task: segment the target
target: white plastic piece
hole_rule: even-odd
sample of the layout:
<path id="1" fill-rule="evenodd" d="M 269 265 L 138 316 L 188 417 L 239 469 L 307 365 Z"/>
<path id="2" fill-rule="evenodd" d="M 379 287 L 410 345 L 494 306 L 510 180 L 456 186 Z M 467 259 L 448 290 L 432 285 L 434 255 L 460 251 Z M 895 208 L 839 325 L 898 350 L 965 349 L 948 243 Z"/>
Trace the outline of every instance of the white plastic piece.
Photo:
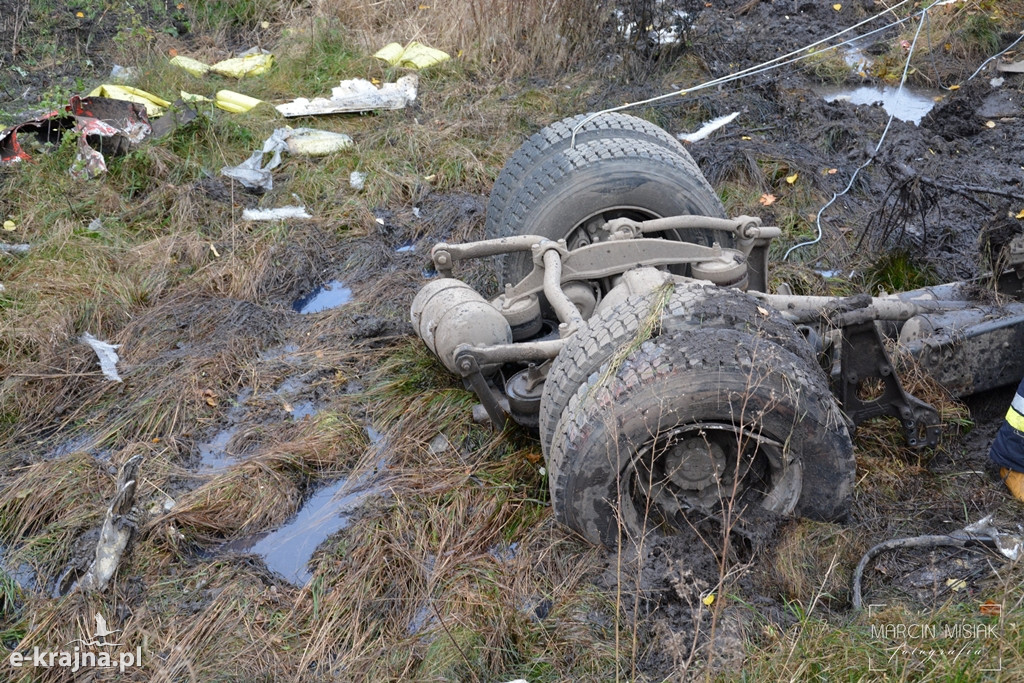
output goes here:
<path id="1" fill-rule="evenodd" d="M 677 136 L 681 141 L 693 143 L 707 138 L 714 132 L 735 120 L 740 115 L 739 111 L 734 113 L 716 118 L 706 123 L 698 130 L 689 134 L 681 134 Z"/>
<path id="2" fill-rule="evenodd" d="M 339 113 L 352 113 L 376 110 L 389 110 L 402 109 L 415 100 L 417 95 L 418 77 L 415 73 L 400 77 L 395 83 L 386 83 L 378 87 L 364 79 L 354 79 L 342 81 L 338 86 L 332 89 L 331 98 L 298 98 L 291 102 L 277 105 L 276 109 L 285 117 L 310 116 Z"/>
<path id="3" fill-rule="evenodd" d="M 362 191 L 365 187 L 366 174 L 358 171 L 352 171 L 349 180 L 351 188 L 357 191 Z"/>
<path id="4" fill-rule="evenodd" d="M 113 345 L 95 338 L 90 333 L 86 332 L 80 337 L 80 341 L 90 346 L 98 356 L 100 367 L 105 377 L 111 381 L 122 382 L 116 368 L 116 363 L 120 360 L 116 351 L 121 345 Z"/>
<path id="5" fill-rule="evenodd" d="M 272 209 L 245 209 L 242 214 L 242 219 L 249 221 L 262 221 L 292 219 L 309 219 L 313 217 L 305 211 L 305 207 L 301 206 L 285 206 Z"/>

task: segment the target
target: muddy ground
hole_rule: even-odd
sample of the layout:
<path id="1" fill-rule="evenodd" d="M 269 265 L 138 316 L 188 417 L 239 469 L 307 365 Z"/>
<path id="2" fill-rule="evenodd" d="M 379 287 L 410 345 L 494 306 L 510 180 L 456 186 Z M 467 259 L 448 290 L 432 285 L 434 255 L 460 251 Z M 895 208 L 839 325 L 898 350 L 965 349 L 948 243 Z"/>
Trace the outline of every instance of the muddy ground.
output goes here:
<path id="1" fill-rule="evenodd" d="M 446 468 L 487 469 L 473 456 L 482 436 L 397 420 L 394 408 L 361 398 L 381 378 L 380 364 L 391 350 L 413 344 L 406 311 L 414 293 L 431 275 L 427 255 L 433 242 L 481 238 L 488 198 L 481 191 L 423 191 L 411 201 L 376 205 L 356 235 L 340 237 L 327 226 L 292 226 L 290 239 L 272 250 L 248 300 L 194 294 L 161 301 L 124 326 L 124 370 L 167 392 L 183 390 L 161 379 L 188 367 L 192 390 L 212 409 L 195 423 L 166 416 L 156 426 L 119 424 L 116 415 L 134 402 L 131 393 L 109 395 L 103 387 L 25 382 L 25 393 L 71 390 L 55 415 L 36 415 L 6 430 L 7 487 L 23 468 L 83 455 L 105 472 L 119 456 L 118 428 L 168 453 L 167 487 L 147 498 L 146 534 L 174 536 L 176 528 L 191 528 L 181 571 L 216 560 L 250 572 L 285 601 L 296 601 L 317 567 L 306 563 L 316 548 L 288 544 L 303 537 L 348 541 L 352 524 L 376 525 L 418 461 L 389 456 L 396 444 L 415 445 L 420 458 Z M 974 277 L 987 268 L 978 240 L 986 225 L 1018 230 L 1015 215 L 1024 208 L 1024 75 L 987 69 L 967 80 L 990 53 L 956 38 L 932 50 L 907 83 L 935 106 L 917 123 L 893 119 L 878 153 L 874 152 L 889 118 L 884 108 L 823 99 L 827 88 L 891 87 L 899 75 L 902 33 L 893 29 L 856 48 L 857 67 L 836 82 L 821 80 L 829 65 L 792 66 L 638 110 L 674 134 L 690 131 L 703 121 L 740 111 L 738 120 L 689 149 L 732 213 L 750 213 L 786 228 L 786 246 L 814 236 L 816 210 L 873 156 L 851 190 L 824 213 L 822 244 L 799 250 L 777 274 L 803 292 L 874 290 Z M 790 600 L 805 599 L 841 621 L 849 612 L 849 568 L 869 545 L 892 537 L 951 531 L 990 513 L 1011 527 L 1022 509 L 1007 498 L 987 460 L 987 449 L 1012 390 L 975 397 L 966 402 L 974 425 L 948 424 L 942 448 L 921 453 L 891 446 L 892 430 L 868 428 L 858 437 L 858 494 L 852 519 L 846 525 L 814 525 L 782 519 L 757 540 L 735 539 L 723 557 L 720 530 L 700 529 L 651 545 L 640 559 L 590 554 L 585 580 L 606 594 L 625 593 L 622 615 L 635 629 L 633 674 L 655 680 L 705 668 L 729 676 L 743 668 L 746 644 L 762 642 L 770 628 L 785 632 L 799 622 Z M 578 109 L 592 111 L 691 85 L 689 63 L 716 77 L 769 60 L 880 10 L 880 3 L 777 2 L 676 3 L 692 17 L 687 46 L 641 45 L 623 60 L 653 74 L 593 88 Z M 282 444 L 309 438 L 318 413 L 330 406 L 345 423 L 322 449 L 351 450 L 350 468 L 304 470 L 279 484 L 277 504 L 255 517 L 200 519 L 193 493 L 207 481 L 250 459 L 262 463 Z M 865 589 L 876 600 L 904 601 L 926 608 L 991 587 L 996 554 L 970 550 L 902 551 L 883 556 L 869 567 Z M 78 65 L 44 65 L 15 72 L 19 55 L 7 52 L 3 108 L 8 114 L 32 109 L 49 86 L 90 76 Z M 85 569 L 100 520 L 95 515 L 58 572 L 35 574 L 33 567 L 4 567 L 39 599 L 59 594 Z M 215 176 L 182 188 L 200 213 L 255 203 L 257 199 Z M 547 499 L 536 461 L 541 450 L 530 434 L 507 434 L 521 460 L 513 486 L 524 499 Z M 426 648 L 440 635 L 433 615 L 420 609 L 407 627 L 412 646 Z M 491 533 L 487 551 L 500 563 L 520 562 L 538 544 L 511 550 Z M 178 614 L 199 614 L 217 599 L 216 589 L 197 588 Z M 553 608 L 551 598 L 530 594 L 519 611 L 543 622 Z M 907 254 L 911 273 L 903 278 L 875 267 L 894 251 Z M 139 612 L 148 609 L 146 589 L 133 585 L 126 603 Z M 484 288 L 495 286 L 488 267 L 470 271 L 469 282 Z M 741 599 L 721 609 L 704 600 L 727 590 Z M 539 109 L 526 114 L 533 129 L 558 118 Z M 106 34 L 76 27 L 88 51 Z M 94 361 L 78 346 L 70 365 L 83 369 Z M 1017 36 L 1003 26 L 994 36 L 1000 50 Z M 10 18 L 0 34 L 5 50 L 14 40 Z M 585 617 L 598 630 L 608 625 L 607 613 Z M 247 486 L 271 485 L 254 467 Z M 97 57 L 91 75 L 106 73 L 110 60 Z M 331 662 L 300 660 L 308 672 Z M 544 534 L 561 534 L 547 514 Z M 430 485 L 417 483 L 416 494 L 430 496 Z M 431 114 L 429 96 L 415 115 Z M 1005 58 L 1024 59 L 1024 47 Z"/>

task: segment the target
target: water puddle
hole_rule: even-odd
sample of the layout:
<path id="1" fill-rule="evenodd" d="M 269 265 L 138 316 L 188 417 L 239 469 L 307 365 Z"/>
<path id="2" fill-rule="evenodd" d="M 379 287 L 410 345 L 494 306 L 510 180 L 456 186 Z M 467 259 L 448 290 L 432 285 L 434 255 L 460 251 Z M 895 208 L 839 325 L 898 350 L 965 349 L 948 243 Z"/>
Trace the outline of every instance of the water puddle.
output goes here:
<path id="1" fill-rule="evenodd" d="M 59 459 L 75 453 L 83 452 L 88 454 L 101 461 L 109 460 L 111 453 L 110 449 L 100 449 L 96 448 L 96 436 L 85 434 L 70 439 L 54 447 L 45 457 L 47 459 Z"/>
<path id="2" fill-rule="evenodd" d="M 309 294 L 296 300 L 293 304 L 292 309 L 302 314 L 315 313 L 334 308 L 348 303 L 352 297 L 352 290 L 339 280 L 334 280 L 319 287 Z"/>
<path id="3" fill-rule="evenodd" d="M 233 460 L 232 456 L 227 452 L 227 447 L 231 440 L 238 431 L 238 427 L 232 427 L 219 430 L 209 441 L 199 443 L 200 463 L 199 470 L 204 471 L 217 471 L 222 470 L 229 466 Z"/>
<path id="4" fill-rule="evenodd" d="M 866 105 L 881 104 L 885 111 L 896 118 L 917 125 L 935 106 L 933 95 L 927 92 L 904 87 L 901 93 L 896 86 L 863 86 L 853 87 L 841 86 L 821 88 L 817 89 L 819 93 L 828 103 L 843 99 L 855 105 Z"/>
<path id="5" fill-rule="evenodd" d="M 22 563 L 15 567 L 8 566 L 8 558 L 11 548 L 0 543 L 0 570 L 16 583 L 22 591 L 33 591 L 37 589 L 36 573 L 30 565 Z"/>
<path id="6" fill-rule="evenodd" d="M 380 493 L 378 476 L 385 463 L 382 453 L 386 446 L 383 436 L 370 426 L 365 429 L 371 442 L 371 448 L 378 456 L 375 468 L 351 478 L 343 478 L 320 489 L 309 498 L 291 520 L 277 530 L 252 536 L 226 545 L 225 550 L 261 555 L 269 569 L 296 585 L 305 585 L 312 577 L 312 573 L 307 566 L 315 551 L 327 538 L 348 526 L 351 517 L 367 498 Z"/>
<path id="7" fill-rule="evenodd" d="M 319 407 L 311 401 L 301 401 L 292 404 L 290 413 L 293 420 L 300 421 L 307 417 L 315 415 L 319 412 Z"/>

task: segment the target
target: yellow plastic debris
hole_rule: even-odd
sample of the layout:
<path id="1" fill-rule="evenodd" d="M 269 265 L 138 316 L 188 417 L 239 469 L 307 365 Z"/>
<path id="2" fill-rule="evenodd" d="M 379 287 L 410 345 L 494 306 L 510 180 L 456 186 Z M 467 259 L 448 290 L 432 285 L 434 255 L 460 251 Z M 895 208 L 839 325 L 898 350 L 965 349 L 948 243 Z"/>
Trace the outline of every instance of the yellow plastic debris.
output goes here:
<path id="1" fill-rule="evenodd" d="M 204 76 L 212 68 L 207 64 L 193 58 L 182 56 L 174 56 L 169 63 L 180 68 L 197 77 Z"/>
<path id="2" fill-rule="evenodd" d="M 248 111 L 263 101 L 240 93 L 227 90 L 219 90 L 215 96 L 215 103 L 218 108 L 234 113 L 243 113 Z"/>
<path id="3" fill-rule="evenodd" d="M 785 180 L 788 184 L 794 184 L 797 180 L 799 176 L 799 173 L 795 173 L 791 175 L 786 177 Z"/>
<path id="4" fill-rule="evenodd" d="M 403 48 L 399 43 L 391 43 L 377 51 L 374 56 L 385 61 L 394 66 L 401 66 L 418 69 L 423 69 L 451 59 L 450 55 L 445 52 L 422 44 L 417 41 L 413 41 Z"/>
<path id="5" fill-rule="evenodd" d="M 221 61 L 211 66 L 210 70 L 218 74 L 238 78 L 259 75 L 267 72 L 273 64 L 274 59 L 272 54 L 253 54 Z"/>
<path id="6" fill-rule="evenodd" d="M 1024 219 L 1024 210 L 1022 210 L 1016 214 L 1015 217 L 1015 218 L 1020 219 Z"/>
<path id="7" fill-rule="evenodd" d="M 194 103 L 205 102 L 213 102 L 210 98 L 197 94 L 189 93 L 185 91 L 179 91 L 180 98 L 184 102 Z"/>
<path id="8" fill-rule="evenodd" d="M 171 103 L 157 96 L 143 90 L 129 86 L 104 84 L 99 86 L 89 93 L 90 97 L 98 96 L 137 103 L 145 106 L 148 117 L 153 118 L 160 116 Z"/>

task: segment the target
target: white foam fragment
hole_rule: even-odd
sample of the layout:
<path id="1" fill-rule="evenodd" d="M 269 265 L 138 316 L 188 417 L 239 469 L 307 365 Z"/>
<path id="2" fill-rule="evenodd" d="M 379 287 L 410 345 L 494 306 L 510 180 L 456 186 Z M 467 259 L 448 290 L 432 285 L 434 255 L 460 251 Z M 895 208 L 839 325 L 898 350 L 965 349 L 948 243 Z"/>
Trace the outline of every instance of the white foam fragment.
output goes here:
<path id="1" fill-rule="evenodd" d="M 98 356 L 100 367 L 105 377 L 111 381 L 122 382 L 116 368 L 116 363 L 120 360 L 115 350 L 120 348 L 121 344 L 113 345 L 97 339 L 89 333 L 84 333 L 80 338 L 80 342 L 84 343 L 90 346 Z"/>
<path id="2" fill-rule="evenodd" d="M 242 219 L 249 221 L 262 221 L 292 219 L 309 219 L 313 217 L 305 211 L 305 207 L 301 206 L 285 206 L 272 209 L 245 209 L 242 214 Z"/>
<path id="3" fill-rule="evenodd" d="M 707 138 L 714 132 L 730 123 L 740 115 L 740 112 L 733 112 L 732 114 L 721 116 L 706 123 L 698 130 L 689 134 L 682 134 L 676 135 L 681 141 L 693 143 Z"/>

